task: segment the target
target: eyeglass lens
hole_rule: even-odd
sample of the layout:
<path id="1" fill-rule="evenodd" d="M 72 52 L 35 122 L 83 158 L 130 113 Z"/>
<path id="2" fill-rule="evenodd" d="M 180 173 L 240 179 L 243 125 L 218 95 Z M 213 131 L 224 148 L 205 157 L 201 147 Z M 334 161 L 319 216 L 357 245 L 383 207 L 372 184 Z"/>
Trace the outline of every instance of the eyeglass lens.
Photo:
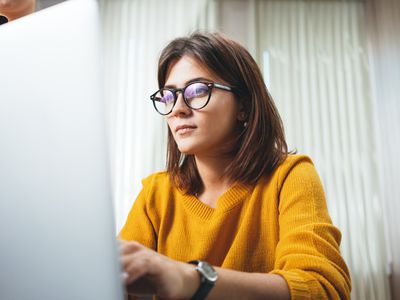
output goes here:
<path id="1" fill-rule="evenodd" d="M 202 108 L 206 105 L 209 98 L 210 90 L 207 84 L 203 83 L 196 82 L 190 84 L 183 89 L 183 96 L 187 105 L 193 109 L 198 109 Z M 166 89 L 162 89 L 157 92 L 154 98 L 154 104 L 159 112 L 163 114 L 167 114 L 172 111 L 175 101 L 175 96 L 172 90 Z"/>

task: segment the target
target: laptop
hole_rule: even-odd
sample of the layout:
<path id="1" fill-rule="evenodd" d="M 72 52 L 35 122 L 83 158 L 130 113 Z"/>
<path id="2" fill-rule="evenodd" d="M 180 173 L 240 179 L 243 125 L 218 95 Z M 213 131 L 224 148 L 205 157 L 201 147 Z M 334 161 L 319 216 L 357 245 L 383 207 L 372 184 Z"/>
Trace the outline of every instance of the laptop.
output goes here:
<path id="1" fill-rule="evenodd" d="M 102 94 L 101 56 L 99 10 L 97 0 L 71 0 L 0 26 L 0 300 L 41 299 L 123 299 L 123 291 L 116 239 L 110 184 L 109 161 Z"/>

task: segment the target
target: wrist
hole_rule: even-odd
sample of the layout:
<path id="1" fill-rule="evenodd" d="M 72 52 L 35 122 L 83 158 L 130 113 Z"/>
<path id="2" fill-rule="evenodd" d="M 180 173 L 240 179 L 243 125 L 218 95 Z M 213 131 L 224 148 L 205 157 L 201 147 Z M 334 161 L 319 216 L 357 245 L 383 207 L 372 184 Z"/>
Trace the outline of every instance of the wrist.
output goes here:
<path id="1" fill-rule="evenodd" d="M 218 279 L 218 275 L 216 271 L 213 267 L 213 266 L 208 263 L 204 261 L 196 260 L 192 260 L 194 261 L 189 261 L 189 264 L 192 264 L 196 266 L 196 270 L 200 278 L 200 285 L 196 292 L 195 293 L 191 298 L 193 300 L 202 300 L 206 299 L 207 296 L 214 287 Z"/>
<path id="2" fill-rule="evenodd" d="M 200 285 L 200 278 L 198 273 L 196 270 L 196 266 L 191 264 L 186 263 L 182 263 L 183 273 L 183 279 L 182 283 L 183 287 L 182 298 L 185 299 L 191 299 L 198 289 Z"/>

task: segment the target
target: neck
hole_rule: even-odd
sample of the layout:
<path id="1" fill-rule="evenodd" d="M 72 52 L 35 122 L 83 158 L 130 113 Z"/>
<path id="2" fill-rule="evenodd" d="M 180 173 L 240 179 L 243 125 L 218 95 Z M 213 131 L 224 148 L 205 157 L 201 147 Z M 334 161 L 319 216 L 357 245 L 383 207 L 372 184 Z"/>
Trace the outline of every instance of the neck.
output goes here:
<path id="1" fill-rule="evenodd" d="M 232 184 L 232 180 L 224 176 L 224 172 L 227 167 L 232 160 L 232 157 L 225 157 L 217 156 L 219 157 L 205 156 L 196 156 L 195 158 L 198 171 L 204 185 L 204 189 L 200 194 L 221 194 L 227 190 Z"/>

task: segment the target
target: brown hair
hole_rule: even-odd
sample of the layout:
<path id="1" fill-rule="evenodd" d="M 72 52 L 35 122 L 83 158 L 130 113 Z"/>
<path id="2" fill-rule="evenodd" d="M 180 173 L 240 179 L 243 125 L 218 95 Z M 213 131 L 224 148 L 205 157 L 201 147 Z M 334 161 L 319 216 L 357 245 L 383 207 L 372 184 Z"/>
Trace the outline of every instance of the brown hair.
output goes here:
<path id="1" fill-rule="evenodd" d="M 255 61 L 244 47 L 232 40 L 217 33 L 196 33 L 189 36 L 175 39 L 168 44 L 161 53 L 158 66 L 158 83 L 160 88 L 164 87 L 170 67 L 175 62 L 184 56 L 189 56 L 205 66 L 214 74 L 235 88 L 236 99 L 242 104 L 247 117 L 247 127 L 242 126 L 235 143 L 232 153 L 233 159 L 223 174 L 234 181 L 252 185 L 262 176 L 270 176 L 279 164 L 286 158 L 288 151 L 281 119 L 274 103 L 266 88 L 261 72 Z M 193 155 L 185 155 L 180 152 L 169 128 L 168 130 L 167 163 L 167 170 L 173 183 L 187 193 L 193 195 L 202 191 L 203 186 Z"/>

